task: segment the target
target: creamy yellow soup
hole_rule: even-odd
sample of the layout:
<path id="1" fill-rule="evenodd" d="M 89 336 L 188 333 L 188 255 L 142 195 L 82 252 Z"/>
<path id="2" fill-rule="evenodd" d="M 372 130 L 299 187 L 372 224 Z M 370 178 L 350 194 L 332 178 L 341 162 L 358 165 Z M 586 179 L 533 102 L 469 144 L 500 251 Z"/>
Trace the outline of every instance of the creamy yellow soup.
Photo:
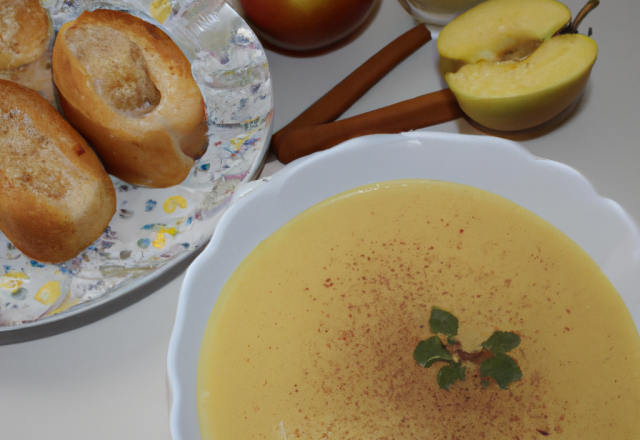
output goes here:
<path id="1" fill-rule="evenodd" d="M 559 230 L 527 210 L 494 194 L 458 184 L 424 180 L 399 180 L 361 187 L 330 199 L 300 214 L 254 249 L 228 280 L 211 314 L 201 348 L 197 382 L 198 415 L 203 439 L 234 440 L 265 439 L 503 439 L 640 440 L 640 337 L 620 296 L 591 258 Z M 412 355 L 417 343 L 432 336 L 428 320 L 433 306 L 449 311 L 459 319 L 458 339 L 466 351 L 473 352 L 496 330 L 518 333 L 522 343 L 509 353 L 521 369 L 523 378 L 502 389 L 491 378 L 483 384 L 478 365 L 466 362 L 466 381 L 456 381 L 447 391 L 437 385 L 438 362 L 427 369 L 418 365 Z"/>

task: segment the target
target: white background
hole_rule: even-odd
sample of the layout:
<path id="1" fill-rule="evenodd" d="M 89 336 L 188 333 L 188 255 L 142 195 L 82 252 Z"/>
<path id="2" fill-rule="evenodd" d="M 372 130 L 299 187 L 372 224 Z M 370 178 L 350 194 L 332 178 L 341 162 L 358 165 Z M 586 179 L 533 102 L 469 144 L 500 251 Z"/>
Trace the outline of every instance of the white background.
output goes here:
<path id="1" fill-rule="evenodd" d="M 86 318 L 86 325 L 49 337 L 0 347 L 0 438 L 16 440 L 49 439 L 107 439 L 170 440 L 168 421 L 168 390 L 166 380 L 166 357 L 182 279 L 189 260 L 156 281 L 133 293 L 125 300 Z M 599 55 L 585 94 L 575 112 L 563 125 L 537 138 L 518 140 L 533 154 L 568 164 L 587 177 L 599 193 L 620 203 L 638 223 L 640 219 L 640 144 L 640 58 L 637 54 L 640 38 L 637 26 L 640 19 L 640 3 L 636 0 L 603 0 L 600 5 L 581 25 L 582 32 L 593 27 L 593 37 L 599 45 Z M 396 0 L 381 0 L 373 20 L 362 34 L 339 50 L 317 57 L 290 57 L 267 51 L 274 90 L 276 131 L 287 123 L 377 51 L 416 23 Z M 435 44 L 430 42 L 391 72 L 344 115 L 350 116 L 443 88 L 436 67 Z M 479 133 L 460 120 L 429 128 L 436 131 Z M 262 175 L 271 175 L 283 166 L 271 156 Z M 575 16 L 585 0 L 564 0 Z"/>

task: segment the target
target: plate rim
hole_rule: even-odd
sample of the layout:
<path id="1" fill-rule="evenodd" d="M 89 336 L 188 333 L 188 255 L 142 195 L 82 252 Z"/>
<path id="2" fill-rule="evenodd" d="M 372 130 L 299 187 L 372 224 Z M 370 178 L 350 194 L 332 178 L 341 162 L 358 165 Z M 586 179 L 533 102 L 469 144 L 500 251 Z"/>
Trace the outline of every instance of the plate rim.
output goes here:
<path id="1" fill-rule="evenodd" d="M 199 246 L 182 253 L 148 273 L 129 281 L 97 298 L 86 301 L 61 312 L 43 316 L 29 321 L 4 326 L 0 326 L 0 345 L 17 343 L 49 336 L 68 330 L 66 329 L 52 329 L 69 318 L 73 319 L 86 312 L 93 313 L 98 309 L 118 298 L 126 295 L 156 280 L 161 276 L 190 257 L 199 253 L 206 247 L 216 228 L 220 218 L 213 218 L 209 227 L 211 231 L 209 238 Z M 270 119 L 265 134 L 265 140 L 263 146 L 256 154 L 248 169 L 245 176 L 226 200 L 219 205 L 229 205 L 223 211 L 233 204 L 235 192 L 242 191 L 242 187 L 258 177 L 266 159 L 273 130 L 273 118 Z M 186 49 L 177 41 L 172 31 L 159 22 L 146 11 L 139 9 L 136 5 L 125 0 L 101 0 L 94 4 L 88 4 L 84 10 L 91 10 L 108 8 L 112 9 L 131 8 L 131 13 L 135 16 L 153 24 L 169 35 L 184 53 L 188 56 Z M 245 20 L 227 2 L 221 1 L 217 5 L 216 10 L 226 6 L 235 14 L 235 18 L 241 20 L 248 27 Z M 43 5 L 51 22 L 51 13 L 50 9 L 54 7 L 55 3 Z M 52 46 L 57 36 L 55 29 L 50 43 Z M 271 113 L 275 110 L 271 104 Z M 273 89 L 270 93 L 273 100 Z"/>

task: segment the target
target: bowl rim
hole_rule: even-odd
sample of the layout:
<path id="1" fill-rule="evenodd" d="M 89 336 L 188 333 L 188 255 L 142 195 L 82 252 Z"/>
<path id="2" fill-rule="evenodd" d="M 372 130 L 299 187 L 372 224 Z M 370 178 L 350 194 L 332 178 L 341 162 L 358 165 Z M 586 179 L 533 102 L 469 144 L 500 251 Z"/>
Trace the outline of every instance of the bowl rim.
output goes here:
<path id="1" fill-rule="evenodd" d="M 555 225 L 585 250 L 596 262 L 612 282 L 629 308 L 637 328 L 640 323 L 640 231 L 634 221 L 619 204 L 598 194 L 588 180 L 572 167 L 555 161 L 538 158 L 513 141 L 493 137 L 430 132 L 411 132 L 395 135 L 374 135 L 353 139 L 331 149 L 296 160 L 278 172 L 265 184 L 259 186 L 235 202 L 223 215 L 209 244 L 190 266 L 182 284 L 174 328 L 169 345 L 167 368 L 170 403 L 170 428 L 174 440 L 199 438 L 195 393 L 195 370 L 205 325 L 219 290 L 235 268 L 254 247 L 294 216 L 321 201 L 346 190 L 371 183 L 402 178 L 428 178 L 458 182 L 491 191 L 517 203 Z"/>

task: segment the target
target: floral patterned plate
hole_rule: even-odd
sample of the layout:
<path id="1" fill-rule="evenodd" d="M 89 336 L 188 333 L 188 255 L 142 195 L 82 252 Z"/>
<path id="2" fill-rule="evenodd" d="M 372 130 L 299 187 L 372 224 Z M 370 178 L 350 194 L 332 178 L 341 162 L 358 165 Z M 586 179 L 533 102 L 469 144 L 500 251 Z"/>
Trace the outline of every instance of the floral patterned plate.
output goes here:
<path id="1" fill-rule="evenodd" d="M 174 39 L 192 63 L 192 72 L 204 96 L 209 124 L 209 149 L 196 162 L 188 178 L 180 185 L 164 189 L 141 188 L 112 177 L 117 195 L 117 212 L 101 237 L 74 259 L 60 264 L 43 264 L 25 257 L 0 232 L 0 342 L 11 342 L 10 332 L 27 327 L 42 326 L 102 305 L 129 292 L 159 275 L 208 242 L 220 217 L 238 186 L 256 178 L 267 152 L 273 114 L 272 89 L 265 54 L 256 36 L 230 6 L 221 0 L 113 0 L 107 3 L 88 0 L 46 0 L 42 3 L 48 9 L 55 32 L 65 22 L 75 19 L 82 11 L 103 8 L 120 9 L 156 24 Z M 7 78 L 38 90 L 59 109 L 50 71 L 51 48 L 43 57 L 16 71 L 0 73 L 0 78 Z M 47 335 L 46 328 L 41 328 L 40 336 Z"/>

